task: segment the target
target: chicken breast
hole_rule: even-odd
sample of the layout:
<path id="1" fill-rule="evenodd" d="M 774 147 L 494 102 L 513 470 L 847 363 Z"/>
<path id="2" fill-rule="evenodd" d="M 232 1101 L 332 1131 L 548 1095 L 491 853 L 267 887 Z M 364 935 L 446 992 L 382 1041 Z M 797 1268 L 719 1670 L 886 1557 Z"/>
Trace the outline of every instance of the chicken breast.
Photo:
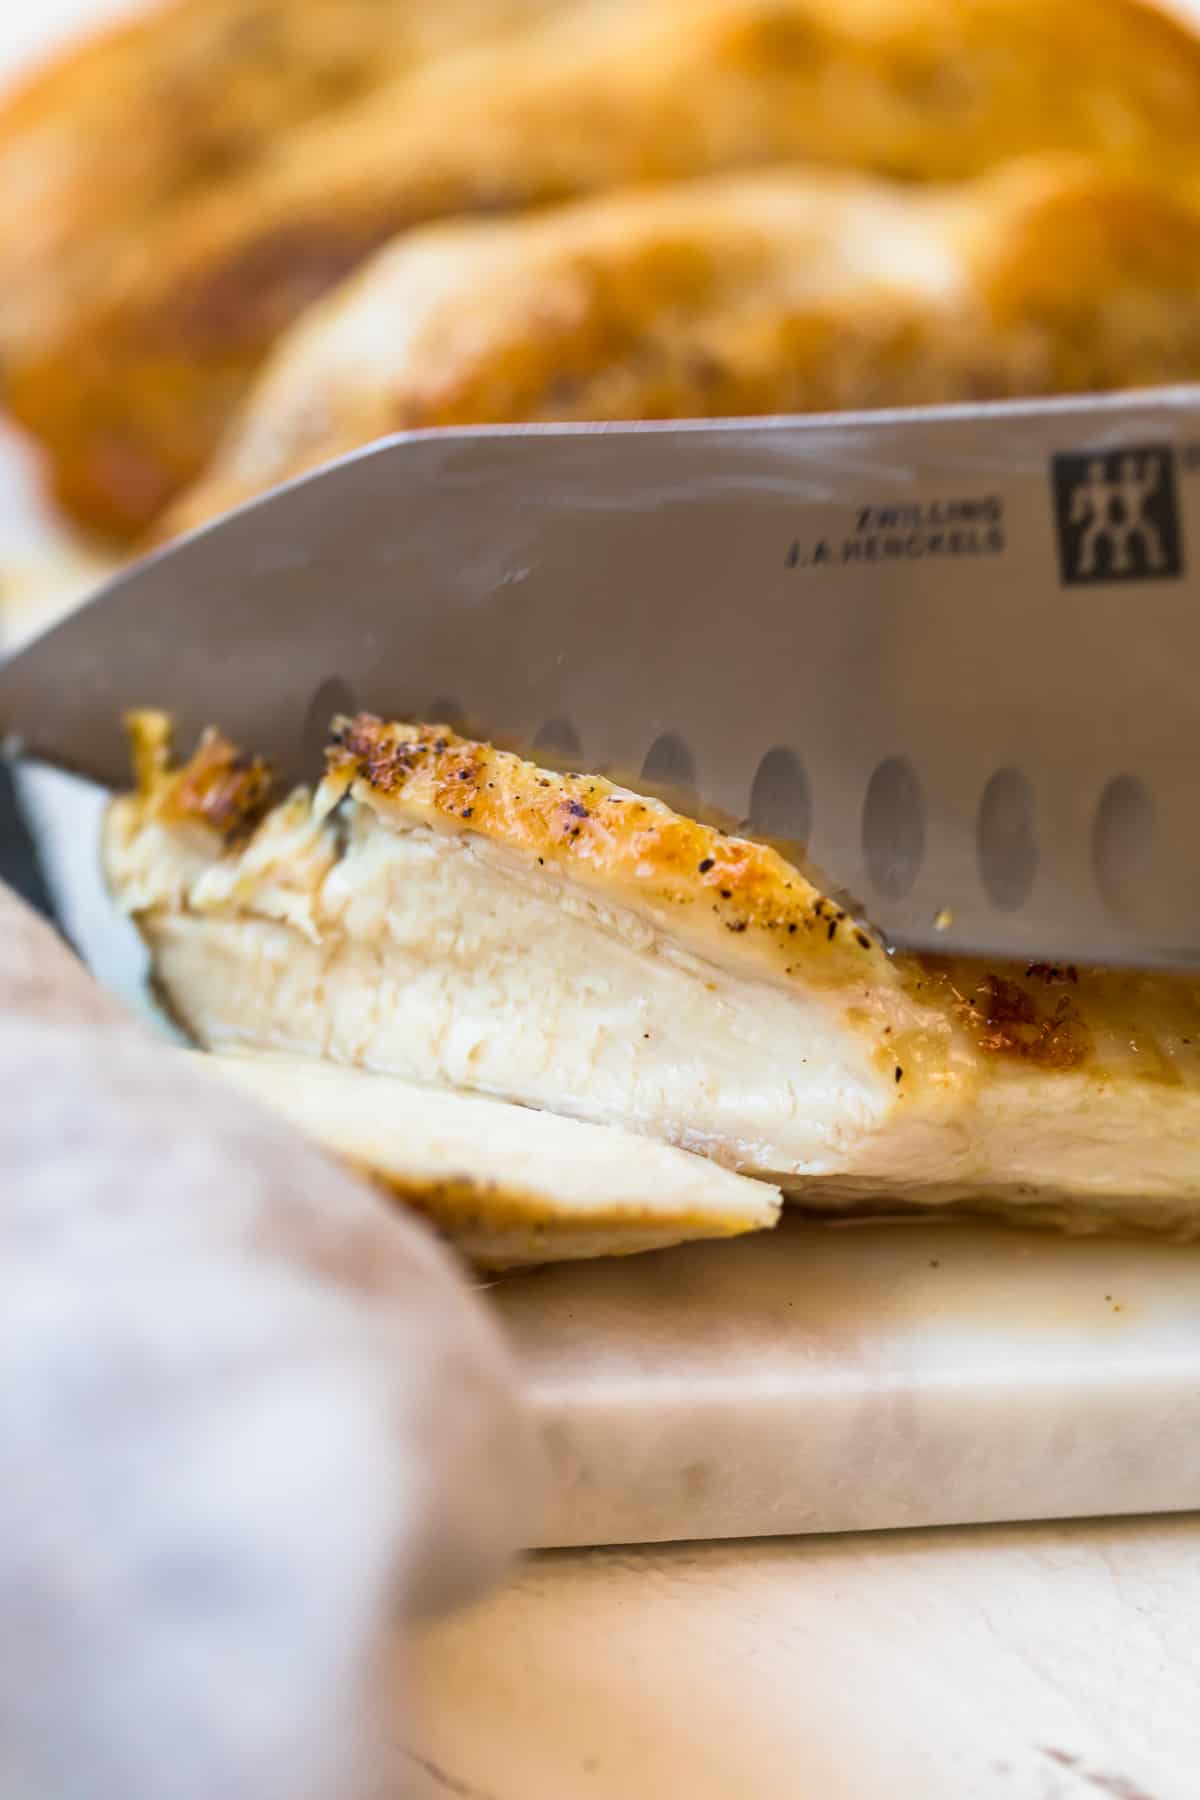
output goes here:
<path id="1" fill-rule="evenodd" d="M 242 1089 L 425 1217 L 472 1262 L 489 1269 L 643 1251 L 694 1239 L 732 1236 L 774 1225 L 780 1209 L 779 1190 L 719 1168 L 712 1161 L 610 1126 L 589 1124 L 498 1101 L 444 1091 L 311 1058 L 263 1054 L 198 1057 L 199 1066 Z"/>
<path id="2" fill-rule="evenodd" d="M 130 252 L 176 208 L 187 208 L 249 171 L 297 127 L 351 108 L 373 90 L 436 56 L 494 35 L 546 12 L 556 0 L 444 0 L 429 8 L 417 0 L 160 0 L 81 43 L 39 70 L 0 105 L 0 361 L 25 353 L 86 305 L 115 260 Z"/>
<path id="3" fill-rule="evenodd" d="M 509 221 L 436 226 L 402 239 L 285 336 L 239 426 L 207 475 L 167 516 L 163 536 L 190 527 L 311 466 L 397 429 L 508 421 L 733 416 L 1099 389 L 1185 379 L 1200 371 L 1200 209 L 1084 160 L 1060 157 L 1023 160 L 966 185 L 914 188 L 832 171 L 787 171 L 723 177 L 601 198 Z"/>
<path id="4" fill-rule="evenodd" d="M 555 774 L 437 726 L 388 725 L 366 716 L 339 725 L 323 783 L 272 806 L 265 769 L 213 734 L 181 770 L 168 767 L 165 721 L 140 720 L 138 791 L 112 805 L 104 843 L 109 882 L 151 946 L 158 983 L 181 1023 L 208 1048 L 280 1051 L 494 1096 L 672 1143 L 781 1186 L 793 1201 L 823 1210 L 962 1204 L 1070 1226 L 1138 1225 L 1192 1235 L 1200 1228 L 1200 984 L 1192 979 L 1040 966 L 1014 970 L 892 956 L 774 849 L 703 825 L 597 777 Z"/>
<path id="5" fill-rule="evenodd" d="M 9 404 L 49 449 L 57 494 L 74 513 L 105 530 L 137 532 L 205 465 L 273 342 L 306 306 L 397 233 L 454 213 L 516 211 L 627 184 L 680 179 L 736 167 L 808 159 L 919 179 L 967 177 L 1025 151 L 1078 150 L 1165 183 L 1193 182 L 1200 167 L 1200 51 L 1187 27 L 1134 0 L 595 0 L 484 50 L 466 51 L 381 87 L 333 119 L 288 133 L 242 177 L 169 212 L 71 304 L 70 315 L 9 361 Z"/>

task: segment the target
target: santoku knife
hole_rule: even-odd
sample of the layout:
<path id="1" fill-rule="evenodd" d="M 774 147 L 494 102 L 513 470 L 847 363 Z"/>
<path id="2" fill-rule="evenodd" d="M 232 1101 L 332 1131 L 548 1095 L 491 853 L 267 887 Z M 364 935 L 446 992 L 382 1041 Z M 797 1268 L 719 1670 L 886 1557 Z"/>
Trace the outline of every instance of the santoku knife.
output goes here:
<path id="1" fill-rule="evenodd" d="M 394 437 L 275 492 L 137 564 L 0 670 L 0 727 L 28 753 L 114 786 L 127 778 L 121 714 L 139 704 L 170 709 L 184 744 L 211 722 L 296 777 L 312 778 L 331 715 L 355 707 L 398 718 L 460 717 L 472 730 L 557 761 L 680 790 L 752 829 L 803 844 L 893 941 L 1002 956 L 1192 965 L 1200 959 L 1200 609 L 1191 568 L 1200 554 L 1200 387 L 1107 397 L 744 422 L 459 430 Z"/>

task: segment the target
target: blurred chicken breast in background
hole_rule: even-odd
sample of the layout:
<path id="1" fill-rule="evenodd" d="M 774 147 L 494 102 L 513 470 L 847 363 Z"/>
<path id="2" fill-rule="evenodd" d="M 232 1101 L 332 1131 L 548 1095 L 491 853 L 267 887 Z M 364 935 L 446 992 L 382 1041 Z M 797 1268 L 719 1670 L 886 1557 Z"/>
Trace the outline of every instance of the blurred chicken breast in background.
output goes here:
<path id="1" fill-rule="evenodd" d="M 547 12 L 556 0 L 388 0 L 169 0 L 85 40 L 37 72 L 14 92 L 0 113 L 0 354 L 7 361 L 55 330 L 91 300 L 119 258 L 138 244 L 164 213 L 209 194 L 251 169 L 295 126 L 339 113 L 404 70 Z"/>
<path id="2" fill-rule="evenodd" d="M 1144 183 L 1069 157 L 1017 162 L 969 184 L 915 188 L 832 171 L 782 170 L 627 192 L 501 223 L 451 223 L 411 235 L 384 252 L 283 338 L 243 418 L 207 475 L 166 515 L 164 535 L 194 526 L 308 468 L 398 429 L 525 420 L 626 420 L 797 412 L 1108 388 L 1188 378 L 1200 368 L 1200 209 Z"/>
<path id="3" fill-rule="evenodd" d="M 325 118 L 284 131 L 232 179 L 179 194 L 102 255 L 110 273 L 75 288 L 38 333 L 7 343 L 8 398 L 16 414 L 48 447 L 56 494 L 77 517 L 113 533 L 137 533 L 204 467 L 274 342 L 304 309 L 396 233 L 453 213 L 521 210 L 616 186 L 781 161 L 813 160 L 913 178 L 967 177 L 1026 150 L 1076 149 L 1166 185 L 1191 182 L 1200 166 L 1200 49 L 1187 28 L 1135 0 L 594 0 L 490 45 L 393 76 Z M 787 385 L 767 403 L 775 411 L 790 403 Z"/>

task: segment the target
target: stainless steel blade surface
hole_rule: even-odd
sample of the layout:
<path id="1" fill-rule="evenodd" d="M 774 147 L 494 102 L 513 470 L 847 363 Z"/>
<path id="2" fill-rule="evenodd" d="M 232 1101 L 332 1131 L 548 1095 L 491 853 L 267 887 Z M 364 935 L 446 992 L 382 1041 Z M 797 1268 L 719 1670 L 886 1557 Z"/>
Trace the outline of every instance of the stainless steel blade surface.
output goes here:
<path id="1" fill-rule="evenodd" d="M 654 775 L 768 834 L 801 841 L 895 942 L 1000 955 L 1186 964 L 1200 960 L 1200 607 L 1192 560 L 1200 556 L 1200 388 L 1068 401 L 700 425 L 478 429 L 395 438 L 281 490 L 140 564 L 0 671 L 0 724 L 33 754 L 117 785 L 127 770 L 119 716 L 131 705 L 160 705 L 175 713 L 182 745 L 212 721 L 295 776 L 312 777 L 330 714 L 353 706 L 404 719 L 458 713 L 472 728 L 513 746 L 551 745 L 582 768 Z"/>

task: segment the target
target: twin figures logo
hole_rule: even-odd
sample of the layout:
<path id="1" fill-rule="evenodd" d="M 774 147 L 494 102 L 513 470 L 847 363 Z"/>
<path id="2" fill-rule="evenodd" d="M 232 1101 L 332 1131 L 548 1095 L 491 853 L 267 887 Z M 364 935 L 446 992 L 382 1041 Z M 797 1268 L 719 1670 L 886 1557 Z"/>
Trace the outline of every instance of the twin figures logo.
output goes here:
<path id="1" fill-rule="evenodd" d="M 1100 453 L 1055 455 L 1052 459 L 1052 481 L 1061 579 L 1064 586 L 1179 577 L 1184 571 L 1174 452 L 1165 445 L 1140 445 Z"/>

